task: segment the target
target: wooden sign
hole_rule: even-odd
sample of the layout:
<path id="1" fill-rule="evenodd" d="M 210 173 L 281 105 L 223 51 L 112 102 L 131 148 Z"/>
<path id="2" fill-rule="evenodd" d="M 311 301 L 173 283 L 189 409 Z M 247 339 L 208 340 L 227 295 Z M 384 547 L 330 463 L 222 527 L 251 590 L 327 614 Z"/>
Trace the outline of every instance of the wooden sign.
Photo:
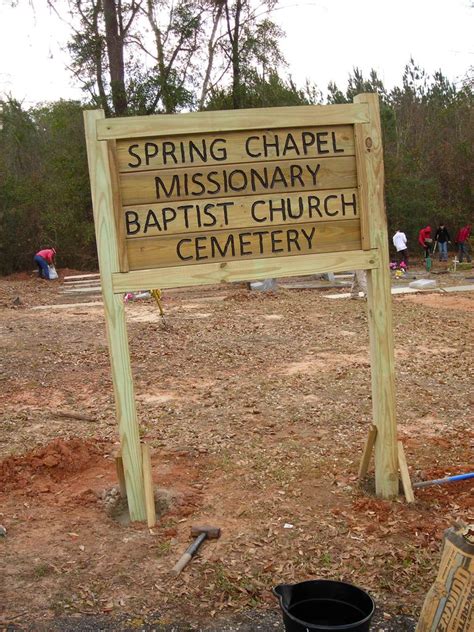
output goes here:
<path id="1" fill-rule="evenodd" d="M 140 491 L 141 459 L 121 293 L 146 288 L 165 288 L 356 269 L 369 270 L 369 317 L 371 333 L 374 417 L 378 430 L 375 448 L 377 492 L 386 498 L 397 493 L 397 456 L 393 385 L 393 366 L 387 236 L 383 197 L 383 163 L 378 103 L 376 95 L 359 95 L 351 105 L 310 106 L 106 119 L 101 111 L 85 111 L 86 133 L 99 259 L 108 327 L 118 411 L 126 485 L 131 514 L 144 520 L 144 498 Z"/>

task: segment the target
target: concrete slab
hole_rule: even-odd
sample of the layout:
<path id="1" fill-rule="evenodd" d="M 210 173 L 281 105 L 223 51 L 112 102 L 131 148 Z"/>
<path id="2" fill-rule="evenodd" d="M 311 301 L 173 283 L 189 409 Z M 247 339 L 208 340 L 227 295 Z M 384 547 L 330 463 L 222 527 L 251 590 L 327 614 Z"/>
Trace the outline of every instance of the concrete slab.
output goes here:
<path id="1" fill-rule="evenodd" d="M 100 285 L 95 287 L 91 287 L 68 289 L 63 289 L 61 293 L 63 294 L 86 293 L 101 293 L 102 290 Z"/>
<path id="2" fill-rule="evenodd" d="M 279 283 L 278 288 L 286 289 L 290 290 L 299 289 L 316 289 L 323 290 L 341 287 L 339 288 L 349 287 L 351 286 L 351 282 L 342 281 L 338 283 L 333 283 L 321 281 L 322 282 L 314 281 L 315 282 L 297 283 Z"/>
<path id="3" fill-rule="evenodd" d="M 426 290 L 422 290 L 406 287 L 391 288 L 391 295 L 399 295 L 419 293 L 450 293 L 459 292 L 474 291 L 474 284 L 469 285 L 455 286 L 444 288 L 434 288 Z M 332 294 L 324 295 L 325 298 L 334 299 L 350 298 L 350 293 L 341 293 L 339 294 Z"/>
<path id="4" fill-rule="evenodd" d="M 102 301 L 93 301 L 95 302 L 72 303 L 66 304 L 48 305 L 36 306 L 29 308 L 32 310 L 45 310 L 66 309 L 75 309 L 85 307 L 96 307 L 98 306 L 103 307 Z"/>
<path id="5" fill-rule="evenodd" d="M 450 293 L 459 292 L 474 291 L 474 284 L 469 284 L 471 285 L 466 285 L 447 287 L 449 288 L 443 288 L 443 291 L 446 292 Z"/>

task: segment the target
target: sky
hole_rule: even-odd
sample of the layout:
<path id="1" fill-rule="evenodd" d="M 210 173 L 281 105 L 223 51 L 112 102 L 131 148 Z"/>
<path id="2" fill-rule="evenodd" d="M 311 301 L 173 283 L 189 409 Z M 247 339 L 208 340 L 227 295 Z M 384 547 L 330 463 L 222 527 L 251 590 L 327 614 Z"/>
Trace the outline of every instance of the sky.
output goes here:
<path id="1" fill-rule="evenodd" d="M 346 87 L 348 75 L 354 67 L 360 67 L 366 76 L 373 66 L 388 89 L 400 84 L 404 68 L 411 57 L 430 74 L 440 69 L 451 81 L 460 82 L 470 66 L 474 66 L 474 9 L 469 0 L 297 0 L 281 0 L 280 7 L 272 17 L 287 32 L 281 46 L 289 65 L 287 71 L 300 87 L 308 79 L 325 93 L 328 82 L 335 81 L 342 90 Z M 12 7 L 12 0 L 0 0 L 0 95 L 11 95 L 29 106 L 39 102 L 51 101 L 61 98 L 82 98 L 82 91 L 74 83 L 67 69 L 68 57 L 65 47 L 70 29 L 48 9 L 46 0 L 17 0 L 17 7 Z"/>

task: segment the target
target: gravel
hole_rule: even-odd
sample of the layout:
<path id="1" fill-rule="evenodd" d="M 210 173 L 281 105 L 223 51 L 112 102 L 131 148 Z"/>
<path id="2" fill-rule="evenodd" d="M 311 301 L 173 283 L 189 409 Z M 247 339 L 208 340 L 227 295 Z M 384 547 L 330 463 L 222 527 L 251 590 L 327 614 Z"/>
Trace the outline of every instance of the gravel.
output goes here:
<path id="1" fill-rule="evenodd" d="M 141 622 L 137 617 L 124 616 L 117 619 L 109 616 L 93 617 L 79 617 L 63 618 L 43 623 L 38 623 L 26 628 L 22 626 L 10 625 L 3 629 L 7 632 L 15 632 L 21 630 L 27 630 L 33 632 L 160 632 L 285 632 L 280 611 L 263 611 L 252 610 L 239 615 L 213 622 L 195 623 L 177 622 L 164 625 L 159 623 L 160 617 L 159 613 L 147 616 L 146 621 Z M 416 620 L 403 615 L 393 615 L 380 611 L 376 611 L 369 632 L 415 632 Z"/>

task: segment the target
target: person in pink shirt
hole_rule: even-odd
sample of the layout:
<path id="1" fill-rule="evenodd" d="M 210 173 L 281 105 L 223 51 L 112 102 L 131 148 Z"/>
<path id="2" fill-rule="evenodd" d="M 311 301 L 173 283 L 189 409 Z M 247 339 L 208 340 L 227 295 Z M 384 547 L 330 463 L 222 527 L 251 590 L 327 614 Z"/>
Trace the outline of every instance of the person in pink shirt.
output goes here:
<path id="1" fill-rule="evenodd" d="M 43 249 L 37 252 L 34 258 L 35 263 L 38 265 L 40 278 L 50 279 L 49 269 L 48 265 L 54 265 L 54 259 L 57 251 L 53 248 L 49 249 Z"/>

